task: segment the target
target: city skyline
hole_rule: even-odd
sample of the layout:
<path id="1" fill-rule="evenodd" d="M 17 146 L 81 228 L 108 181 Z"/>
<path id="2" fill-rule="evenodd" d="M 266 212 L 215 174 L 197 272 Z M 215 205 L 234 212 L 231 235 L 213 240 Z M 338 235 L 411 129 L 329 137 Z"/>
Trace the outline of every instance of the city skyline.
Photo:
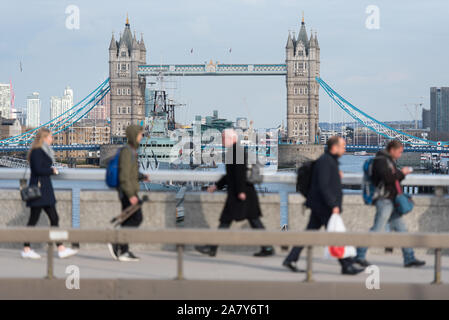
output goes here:
<path id="1" fill-rule="evenodd" d="M 174 1 L 180 6 L 166 5 L 157 2 L 120 4 L 111 4 L 98 11 L 101 3 L 91 4 L 85 1 L 77 1 L 81 17 L 79 30 L 67 30 L 65 24 L 67 3 L 48 1 L 38 7 L 44 9 L 39 17 L 32 15 L 34 4 L 20 5 L 20 1 L 13 4 L 1 4 L 0 8 L 6 13 L 0 27 L 6 28 L 13 18 L 20 20 L 21 28 L 12 29 L 0 42 L 0 52 L 4 58 L 0 63 L 1 74 L 0 83 L 12 79 L 16 95 L 16 107 L 24 107 L 28 93 L 39 91 L 43 102 L 42 121 L 48 120 L 45 114 L 50 96 L 59 90 L 60 83 L 70 83 L 80 97 L 86 95 L 97 82 L 107 77 L 107 50 L 112 30 L 117 34 L 123 27 L 125 16 L 128 11 L 132 30 L 143 32 L 148 51 L 147 63 L 202 63 L 211 59 L 225 63 L 285 63 L 285 45 L 289 31 L 299 32 L 301 14 L 304 10 L 307 32 L 312 27 L 320 39 L 322 76 L 349 100 L 379 120 L 410 120 L 403 104 L 416 102 L 419 97 L 424 96 L 424 107 L 429 108 L 429 87 L 434 86 L 445 86 L 445 78 L 440 71 L 449 65 L 444 56 L 448 46 L 444 41 L 444 7 L 449 5 L 441 1 L 409 2 L 405 5 L 379 1 L 380 15 L 380 30 L 365 29 L 366 5 L 350 1 L 343 5 L 330 0 L 318 8 L 310 2 L 282 1 L 276 4 L 269 1 L 241 1 L 220 4 L 216 2 L 197 1 L 189 4 L 188 10 L 180 1 Z M 285 120 L 285 79 L 268 77 L 263 79 L 176 79 L 177 92 L 175 97 L 188 106 L 179 110 L 177 121 L 191 122 L 195 114 L 208 114 L 213 109 L 218 109 L 225 118 L 233 119 L 237 116 L 245 116 L 254 121 L 256 127 L 273 127 Z M 320 122 L 329 120 L 331 103 L 320 89 Z M 424 48 L 435 48 L 432 59 L 421 59 Z M 416 50 L 416 39 L 420 39 L 421 49 Z M 234 17 L 232 25 L 222 21 Z M 218 17 L 215 13 L 219 8 L 222 12 Z M 239 15 L 231 15 L 237 10 Z"/>

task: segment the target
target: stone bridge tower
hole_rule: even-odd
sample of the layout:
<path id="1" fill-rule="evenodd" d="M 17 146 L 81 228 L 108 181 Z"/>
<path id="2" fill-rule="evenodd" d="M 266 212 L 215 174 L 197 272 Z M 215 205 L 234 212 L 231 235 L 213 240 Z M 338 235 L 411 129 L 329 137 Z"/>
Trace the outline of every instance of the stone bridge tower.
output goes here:
<path id="1" fill-rule="evenodd" d="M 145 106 L 145 92 L 146 80 L 144 76 L 137 76 L 138 65 L 146 64 L 146 49 L 142 35 L 140 41 L 136 40 L 136 35 L 132 36 L 128 17 L 127 17 L 124 31 L 120 35 L 119 41 L 116 41 L 113 33 L 109 48 L 110 101 L 111 131 L 112 143 L 120 143 L 124 141 L 126 127 L 132 124 L 139 124 L 143 123 L 145 114 L 144 110 Z"/>
<path id="2" fill-rule="evenodd" d="M 289 32 L 286 48 L 286 58 L 287 74 L 286 78 L 287 94 L 287 139 L 292 142 L 297 142 L 305 144 L 309 144 L 318 143 L 319 101 L 319 85 L 314 78 L 320 76 L 320 49 L 317 38 L 317 33 L 313 34 L 308 38 L 303 16 L 300 30 L 297 38 Z"/>

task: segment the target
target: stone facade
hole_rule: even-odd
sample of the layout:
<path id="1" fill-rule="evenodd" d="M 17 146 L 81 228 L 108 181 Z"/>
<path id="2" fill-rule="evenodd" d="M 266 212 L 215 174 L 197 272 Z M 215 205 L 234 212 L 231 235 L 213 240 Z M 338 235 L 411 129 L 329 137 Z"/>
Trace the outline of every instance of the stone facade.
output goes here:
<path id="1" fill-rule="evenodd" d="M 290 144 L 280 144 L 278 154 L 279 154 L 278 163 L 279 168 L 298 167 L 305 162 L 310 160 L 314 160 L 323 154 L 324 150 L 324 145 L 312 145 Z"/>
<path id="2" fill-rule="evenodd" d="M 144 122 L 145 96 L 145 88 L 146 82 L 145 77 L 137 75 L 138 67 L 140 65 L 146 64 L 146 50 L 142 35 L 140 41 L 136 41 L 136 35 L 131 33 L 129 21 L 127 19 L 123 33 L 121 33 L 119 41 L 116 41 L 113 34 L 109 48 L 109 66 L 110 88 L 110 103 L 111 133 L 113 141 L 121 141 L 125 136 L 125 128 L 131 124 L 140 124 Z"/>
<path id="3" fill-rule="evenodd" d="M 82 119 L 73 125 L 70 129 L 57 134 L 54 137 L 54 143 L 62 145 L 72 145 L 95 144 L 103 145 L 110 143 L 111 136 L 110 133 L 110 128 L 106 120 L 102 120 Z M 75 158 L 81 160 L 88 158 L 96 158 L 99 156 L 96 151 L 78 150 L 72 150 L 70 151 L 56 151 L 56 157 L 60 159 Z"/>
<path id="4" fill-rule="evenodd" d="M 316 32 L 308 38 L 303 18 L 301 25 L 301 29 L 297 38 L 289 33 L 286 48 L 286 56 L 287 74 L 286 78 L 287 94 L 287 139 L 292 142 L 307 144 L 318 143 L 319 103 L 319 84 L 314 79 L 320 75 L 320 48 L 318 42 Z"/>

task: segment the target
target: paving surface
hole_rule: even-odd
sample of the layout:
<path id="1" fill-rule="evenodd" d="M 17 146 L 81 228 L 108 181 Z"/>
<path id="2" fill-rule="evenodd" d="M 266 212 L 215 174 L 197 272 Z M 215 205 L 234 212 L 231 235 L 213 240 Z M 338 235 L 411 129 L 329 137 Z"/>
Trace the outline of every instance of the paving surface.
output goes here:
<path id="1" fill-rule="evenodd" d="M 247 280 L 262 281 L 266 280 L 289 281 L 303 281 L 306 273 L 292 273 L 281 265 L 286 252 L 278 252 L 275 256 L 260 258 L 254 257 L 249 253 L 232 253 L 219 251 L 216 257 L 205 256 L 193 251 L 187 251 L 184 255 L 184 274 L 186 279 L 237 280 Z M 177 268 L 176 253 L 167 251 L 134 251 L 142 260 L 138 262 L 121 262 L 113 260 L 106 246 L 103 250 L 80 250 L 79 255 L 66 259 L 54 259 L 55 277 L 66 278 L 65 270 L 68 265 L 75 265 L 79 267 L 81 278 L 120 278 L 171 279 L 176 276 Z M 426 261 L 426 266 L 418 268 L 404 268 L 402 264 L 402 258 L 401 254 L 380 255 L 368 254 L 369 261 L 380 268 L 380 282 L 411 283 L 432 283 L 434 276 L 433 269 L 434 255 L 420 255 L 419 258 Z M 20 257 L 20 251 L 15 249 L 0 249 L 0 278 L 23 277 L 39 278 L 46 276 L 46 250 L 37 250 L 43 257 L 39 260 L 25 260 Z M 331 259 L 325 259 L 322 254 L 316 253 L 313 260 L 313 276 L 315 281 L 351 281 L 365 283 L 368 273 L 361 273 L 355 276 L 341 275 L 338 261 Z M 443 282 L 449 283 L 449 257 L 443 255 L 442 262 L 442 278 Z M 306 264 L 305 260 L 302 256 L 297 266 L 305 270 Z"/>

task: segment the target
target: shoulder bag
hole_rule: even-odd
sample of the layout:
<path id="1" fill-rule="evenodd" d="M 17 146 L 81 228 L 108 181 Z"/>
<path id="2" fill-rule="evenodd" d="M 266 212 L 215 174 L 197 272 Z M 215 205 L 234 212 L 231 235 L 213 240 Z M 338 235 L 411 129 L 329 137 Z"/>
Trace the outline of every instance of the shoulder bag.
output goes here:
<path id="1" fill-rule="evenodd" d="M 20 192 L 22 200 L 26 202 L 35 200 L 41 198 L 40 182 L 38 177 L 38 184 L 36 185 L 28 185 L 27 180 L 25 177 L 28 169 L 28 167 L 27 167 L 23 176 L 20 180 Z"/>

